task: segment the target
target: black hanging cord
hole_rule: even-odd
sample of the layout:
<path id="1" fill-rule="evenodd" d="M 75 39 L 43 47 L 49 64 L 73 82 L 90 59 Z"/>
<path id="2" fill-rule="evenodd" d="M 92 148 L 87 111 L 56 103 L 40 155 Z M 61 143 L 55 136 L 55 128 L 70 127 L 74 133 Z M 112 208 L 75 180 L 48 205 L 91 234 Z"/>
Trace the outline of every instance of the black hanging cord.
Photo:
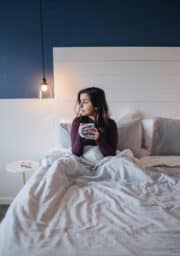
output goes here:
<path id="1" fill-rule="evenodd" d="M 46 82 L 45 73 L 45 67 L 44 52 L 44 40 L 43 21 L 42 6 L 42 0 L 40 0 L 40 30 L 41 46 L 41 51 L 42 63 L 42 67 L 43 81 Z"/>

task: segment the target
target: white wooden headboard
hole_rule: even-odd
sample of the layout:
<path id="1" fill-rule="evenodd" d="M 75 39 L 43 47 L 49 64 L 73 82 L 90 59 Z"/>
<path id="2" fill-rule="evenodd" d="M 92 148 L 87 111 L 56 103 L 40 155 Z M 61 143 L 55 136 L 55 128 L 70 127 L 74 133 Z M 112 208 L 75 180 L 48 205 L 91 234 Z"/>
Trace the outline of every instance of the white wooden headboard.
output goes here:
<path id="1" fill-rule="evenodd" d="M 116 118 L 128 112 L 139 112 L 143 113 L 145 117 L 159 116 L 180 118 L 180 48 L 176 47 L 59 47 L 54 49 L 54 69 L 55 97 L 66 108 L 62 109 L 66 112 L 67 119 L 72 117 L 74 103 L 76 99 L 76 95 L 79 89 L 89 86 L 97 86 L 103 88 L 105 91 L 112 116 Z"/>

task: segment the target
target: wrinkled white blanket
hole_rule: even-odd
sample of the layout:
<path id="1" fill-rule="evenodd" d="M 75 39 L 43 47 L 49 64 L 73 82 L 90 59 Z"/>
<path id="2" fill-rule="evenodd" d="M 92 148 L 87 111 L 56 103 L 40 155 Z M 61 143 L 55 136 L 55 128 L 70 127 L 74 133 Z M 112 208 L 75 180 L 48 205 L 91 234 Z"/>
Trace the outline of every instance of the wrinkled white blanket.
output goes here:
<path id="1" fill-rule="evenodd" d="M 28 256 L 35 256 L 92 255 L 113 255 L 124 256 L 128 255 L 155 256 L 180 256 L 180 183 L 179 179 L 180 170 L 171 176 L 163 173 L 163 168 L 156 170 L 144 170 L 138 167 L 138 162 L 128 150 L 115 156 L 99 159 L 96 163 L 83 158 L 76 157 L 69 152 L 54 152 L 44 159 L 44 165 L 29 180 L 14 200 L 9 208 L 5 218 L 0 226 L 0 255 L 5 256 L 17 255 Z"/>

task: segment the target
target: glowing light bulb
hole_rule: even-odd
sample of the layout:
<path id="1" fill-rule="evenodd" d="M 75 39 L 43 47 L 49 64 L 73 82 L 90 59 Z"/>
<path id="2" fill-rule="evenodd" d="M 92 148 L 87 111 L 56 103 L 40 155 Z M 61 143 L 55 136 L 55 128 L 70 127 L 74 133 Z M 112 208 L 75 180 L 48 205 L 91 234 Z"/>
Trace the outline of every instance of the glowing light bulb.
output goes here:
<path id="1" fill-rule="evenodd" d="M 44 98 L 49 98 L 51 96 L 50 93 L 50 88 L 46 80 L 46 78 L 43 78 L 43 80 L 41 84 L 40 85 L 39 96 L 41 99 Z"/>
<path id="2" fill-rule="evenodd" d="M 48 85 L 46 84 L 41 84 L 41 91 L 46 92 L 48 89 Z"/>

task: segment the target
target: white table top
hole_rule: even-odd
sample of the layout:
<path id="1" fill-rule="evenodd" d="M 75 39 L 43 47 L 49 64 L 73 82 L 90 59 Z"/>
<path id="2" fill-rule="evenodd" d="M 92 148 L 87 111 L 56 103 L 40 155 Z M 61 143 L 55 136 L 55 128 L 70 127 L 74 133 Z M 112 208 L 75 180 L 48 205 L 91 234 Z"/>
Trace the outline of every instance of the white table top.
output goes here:
<path id="1" fill-rule="evenodd" d="M 19 172 L 23 172 L 32 171 L 38 169 L 38 168 L 40 165 L 40 163 L 36 161 L 28 160 L 18 160 L 20 161 L 15 161 L 10 163 L 6 165 L 6 170 L 9 172 L 15 172 L 13 173 Z"/>

